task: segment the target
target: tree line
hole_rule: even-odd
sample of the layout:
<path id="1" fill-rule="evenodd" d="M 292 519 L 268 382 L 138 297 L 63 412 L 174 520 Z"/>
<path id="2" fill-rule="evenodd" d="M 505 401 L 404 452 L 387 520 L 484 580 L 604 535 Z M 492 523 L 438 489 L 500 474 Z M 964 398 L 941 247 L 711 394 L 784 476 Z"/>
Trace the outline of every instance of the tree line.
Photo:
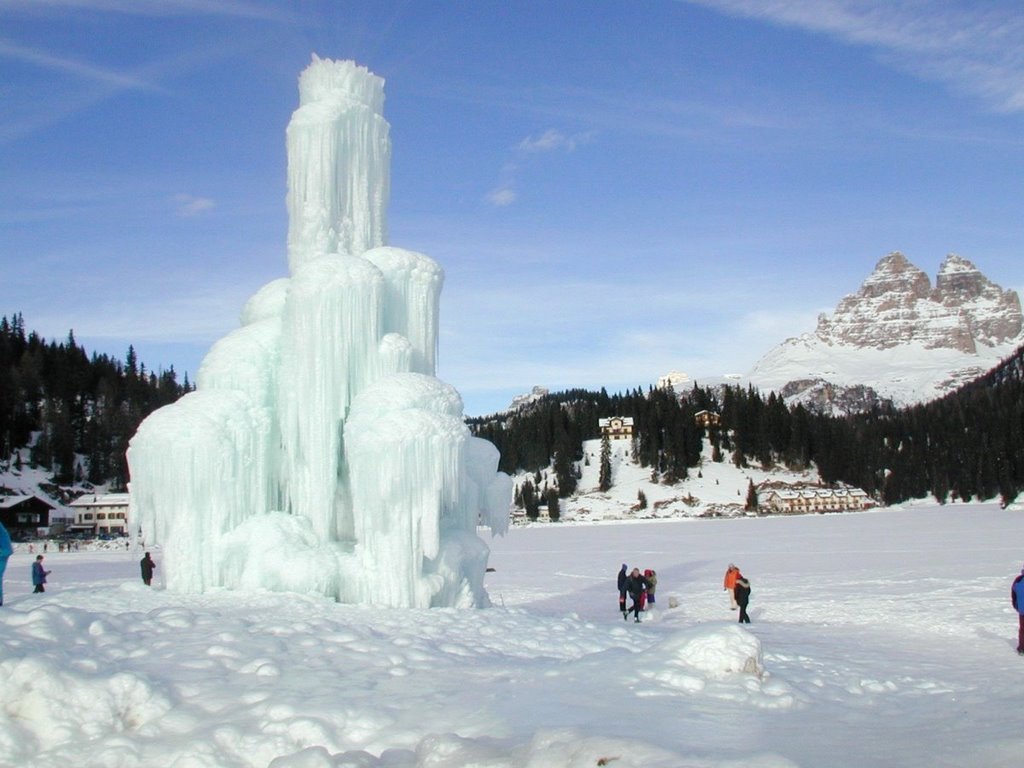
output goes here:
<path id="1" fill-rule="evenodd" d="M 699 466 L 703 438 L 710 440 L 712 461 L 730 460 L 738 466 L 786 467 L 797 471 L 815 465 L 824 483 L 858 486 L 886 505 L 934 494 L 938 501 L 1000 498 L 1007 505 L 1024 487 L 1024 346 L 988 374 L 939 399 L 901 409 L 885 403 L 863 413 L 839 416 L 812 412 L 800 404 L 791 406 L 773 392 L 766 396 L 751 386 L 694 387 L 678 395 L 670 389 L 636 390 L 619 395 L 577 389 L 550 394 L 515 411 L 468 420 L 473 433 L 493 442 L 501 452 L 500 468 L 508 473 L 537 472 L 551 465 L 559 497 L 566 497 L 576 490 L 575 462 L 582 460 L 582 441 L 600 437 L 598 419 L 613 416 L 633 417 L 637 463 L 652 468 L 652 480 L 670 484 L 684 479 Z M 703 409 L 720 414 L 720 425 L 703 429 L 695 423 L 694 415 Z"/>
<path id="2" fill-rule="evenodd" d="M 116 489 L 125 489 L 129 478 L 125 452 L 129 441 L 144 418 L 155 409 L 173 402 L 192 389 L 187 377 L 179 384 L 174 370 L 150 372 L 138 360 L 131 345 L 124 362 L 101 353 L 89 356 L 70 331 L 64 342 L 48 341 L 34 332 L 26 332 L 23 316 L 18 313 L 0 320 L 0 463 L 15 470 L 25 463 L 51 471 L 54 483 L 65 484 L 86 480 L 94 484 L 109 483 Z"/>

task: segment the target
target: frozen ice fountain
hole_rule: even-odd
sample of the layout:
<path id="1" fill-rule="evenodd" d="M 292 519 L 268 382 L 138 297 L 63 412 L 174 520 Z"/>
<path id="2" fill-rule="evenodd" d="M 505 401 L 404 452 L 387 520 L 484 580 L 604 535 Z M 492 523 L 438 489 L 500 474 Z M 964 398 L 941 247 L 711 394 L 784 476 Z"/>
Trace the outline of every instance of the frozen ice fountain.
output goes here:
<path id="1" fill-rule="evenodd" d="M 199 367 L 196 391 L 148 416 L 130 442 L 130 526 L 164 549 L 162 569 L 169 589 L 195 593 L 217 587 L 325 594 L 343 602 L 404 607 L 488 605 L 483 579 L 490 549 L 477 534 L 479 525 L 501 534 L 507 529 L 512 487 L 510 477 L 497 471 L 498 451 L 488 442 L 472 437 L 464 423 L 459 393 L 435 377 L 442 268 L 426 255 L 385 245 L 390 155 L 389 126 L 383 116 L 383 80 L 353 62 L 314 58 L 299 80 L 300 104 L 287 127 L 289 232 L 287 246 L 290 275 L 263 286 L 243 307 L 240 327 L 214 344 Z"/>

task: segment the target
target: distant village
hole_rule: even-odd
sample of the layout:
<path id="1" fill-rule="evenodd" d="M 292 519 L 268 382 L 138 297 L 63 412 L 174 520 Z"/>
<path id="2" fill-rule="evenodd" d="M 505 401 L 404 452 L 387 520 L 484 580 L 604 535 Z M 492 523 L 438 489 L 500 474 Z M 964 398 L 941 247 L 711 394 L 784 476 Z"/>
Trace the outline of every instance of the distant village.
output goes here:
<path id="1" fill-rule="evenodd" d="M 111 539 L 128 536 L 127 517 L 129 502 L 129 493 L 87 493 L 67 503 L 74 517 L 59 517 L 55 514 L 59 508 L 53 503 L 36 494 L 0 495 L 0 521 L 16 541 L 33 539 L 43 535 L 65 538 Z"/>

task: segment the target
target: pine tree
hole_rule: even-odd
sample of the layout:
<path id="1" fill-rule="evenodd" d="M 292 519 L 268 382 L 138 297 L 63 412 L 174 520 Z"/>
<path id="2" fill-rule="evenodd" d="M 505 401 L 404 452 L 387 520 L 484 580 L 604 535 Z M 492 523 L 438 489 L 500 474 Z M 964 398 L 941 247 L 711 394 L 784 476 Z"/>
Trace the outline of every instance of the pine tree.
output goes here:
<path id="1" fill-rule="evenodd" d="M 601 443 L 601 448 L 598 489 L 602 492 L 607 492 L 612 486 L 612 478 L 611 455 L 610 440 L 607 434 L 602 436 Z"/>
<path id="2" fill-rule="evenodd" d="M 570 496 L 576 489 L 576 478 L 575 469 L 571 460 L 568 454 L 568 449 L 565 445 L 557 450 L 554 456 L 553 468 L 558 491 L 558 495 L 564 498 Z"/>
<path id="3" fill-rule="evenodd" d="M 754 512 L 758 510 L 759 505 L 758 494 L 752 480 L 748 480 L 748 487 L 744 509 L 749 512 Z"/>
<path id="4" fill-rule="evenodd" d="M 558 491 L 554 489 L 549 489 L 546 494 L 546 499 L 549 519 L 554 522 L 557 522 L 560 518 L 559 495 Z"/>
<path id="5" fill-rule="evenodd" d="M 525 480 L 521 488 L 522 504 L 523 508 L 528 519 L 535 521 L 539 518 L 539 503 L 537 498 L 534 485 L 529 480 Z"/>

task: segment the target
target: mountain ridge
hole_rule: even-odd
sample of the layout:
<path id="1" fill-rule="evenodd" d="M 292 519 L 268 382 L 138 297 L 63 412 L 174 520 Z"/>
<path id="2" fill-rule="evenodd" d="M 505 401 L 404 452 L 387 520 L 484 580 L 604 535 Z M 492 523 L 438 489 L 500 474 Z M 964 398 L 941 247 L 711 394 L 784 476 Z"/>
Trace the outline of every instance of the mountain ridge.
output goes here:
<path id="1" fill-rule="evenodd" d="M 842 298 L 832 314 L 820 314 L 815 331 L 785 340 L 763 355 L 743 379 L 761 389 L 779 392 L 790 403 L 800 402 L 813 408 L 842 412 L 859 411 L 885 399 L 902 406 L 937 398 L 982 375 L 1012 353 L 1024 340 L 1024 323 L 1019 296 L 988 279 L 969 259 L 950 253 L 941 264 L 934 286 L 927 274 L 913 264 L 898 250 L 882 258 L 857 291 Z"/>

